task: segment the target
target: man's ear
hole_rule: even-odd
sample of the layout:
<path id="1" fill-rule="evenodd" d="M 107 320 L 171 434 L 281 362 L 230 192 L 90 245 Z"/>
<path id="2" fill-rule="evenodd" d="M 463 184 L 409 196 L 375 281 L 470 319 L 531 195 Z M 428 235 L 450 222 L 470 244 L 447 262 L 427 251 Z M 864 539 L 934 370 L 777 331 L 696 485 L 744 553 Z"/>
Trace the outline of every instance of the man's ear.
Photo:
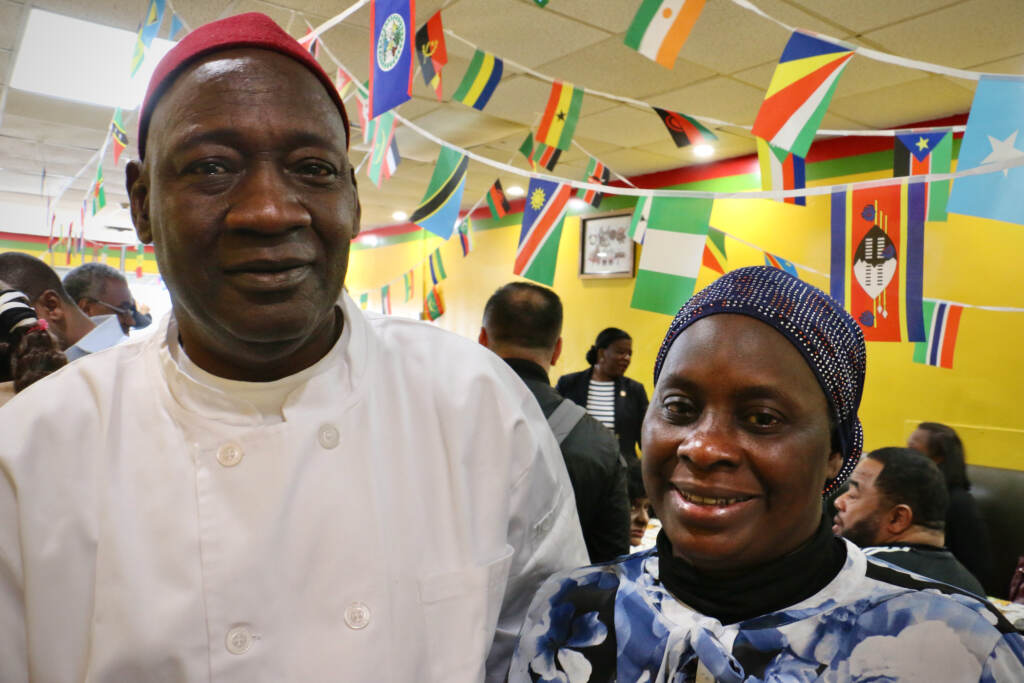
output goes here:
<path id="1" fill-rule="evenodd" d="M 556 342 L 551 358 L 550 365 L 554 366 L 560 357 L 562 350 L 563 341 L 561 336 L 559 336 Z"/>
<path id="2" fill-rule="evenodd" d="M 141 163 L 137 161 L 130 161 L 126 168 L 126 185 L 130 202 L 130 213 L 139 241 L 145 244 L 152 244 L 152 230 L 149 218 L 149 205 L 148 180 Z"/>
<path id="3" fill-rule="evenodd" d="M 64 307 L 64 302 L 58 294 L 52 289 L 48 289 L 39 296 L 33 304 L 39 317 L 47 320 L 48 323 L 53 324 L 60 325 L 66 317 Z"/>
<path id="4" fill-rule="evenodd" d="M 355 222 L 353 227 L 352 238 L 353 239 L 358 236 L 361 230 L 361 204 L 359 200 L 358 186 L 354 167 L 350 169 L 350 174 L 353 185 L 353 190 L 356 204 L 355 211 Z"/>
<path id="5" fill-rule="evenodd" d="M 489 348 L 488 343 L 488 336 L 485 328 L 482 326 L 479 333 L 478 338 L 478 342 L 483 346 Z"/>
<path id="6" fill-rule="evenodd" d="M 890 534 L 897 535 L 902 534 L 914 524 L 913 513 L 910 507 L 905 504 L 899 504 L 890 509 L 885 519 L 886 529 Z"/>

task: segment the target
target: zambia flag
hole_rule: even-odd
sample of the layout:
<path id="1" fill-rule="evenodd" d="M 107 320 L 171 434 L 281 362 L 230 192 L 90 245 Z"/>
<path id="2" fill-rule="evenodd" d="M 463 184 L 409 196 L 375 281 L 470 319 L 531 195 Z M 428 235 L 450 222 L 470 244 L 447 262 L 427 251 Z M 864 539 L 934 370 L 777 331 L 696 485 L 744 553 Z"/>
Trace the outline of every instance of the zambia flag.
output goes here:
<path id="1" fill-rule="evenodd" d="M 410 221 L 446 240 L 452 235 L 457 219 L 465 185 L 468 157 L 448 147 L 442 147 L 432 176 L 424 197 L 420 204 L 410 217 Z"/>

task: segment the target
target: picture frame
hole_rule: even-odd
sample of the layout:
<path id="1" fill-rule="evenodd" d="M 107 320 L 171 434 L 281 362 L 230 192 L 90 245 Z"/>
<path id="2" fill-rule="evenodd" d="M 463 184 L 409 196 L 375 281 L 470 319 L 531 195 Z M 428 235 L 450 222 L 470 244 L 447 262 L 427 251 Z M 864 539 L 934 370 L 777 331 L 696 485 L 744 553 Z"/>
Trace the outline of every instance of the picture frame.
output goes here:
<path id="1" fill-rule="evenodd" d="M 635 244 L 628 234 L 633 211 L 628 212 L 612 212 L 582 217 L 581 224 L 579 271 L 579 278 L 584 279 L 613 278 L 635 278 Z"/>

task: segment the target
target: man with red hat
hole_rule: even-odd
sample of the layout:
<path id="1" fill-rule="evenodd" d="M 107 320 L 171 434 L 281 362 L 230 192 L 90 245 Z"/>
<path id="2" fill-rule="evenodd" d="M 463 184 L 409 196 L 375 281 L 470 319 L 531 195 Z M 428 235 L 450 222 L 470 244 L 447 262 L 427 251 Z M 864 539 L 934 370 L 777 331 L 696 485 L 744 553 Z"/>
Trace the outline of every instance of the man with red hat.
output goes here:
<path id="1" fill-rule="evenodd" d="M 534 589 L 553 571 L 584 563 L 586 557 L 569 481 L 555 442 L 532 396 L 500 359 L 471 342 L 424 323 L 365 315 L 342 290 L 350 241 L 359 231 L 360 209 L 347 149 L 349 120 L 329 77 L 295 41 L 263 15 L 240 15 L 199 28 L 180 42 L 157 67 L 140 114 L 139 159 L 127 168 L 132 216 L 141 241 L 153 244 L 174 308 L 157 334 L 92 356 L 26 389 L 0 415 L 0 681 L 464 681 L 503 680 L 514 640 Z"/>

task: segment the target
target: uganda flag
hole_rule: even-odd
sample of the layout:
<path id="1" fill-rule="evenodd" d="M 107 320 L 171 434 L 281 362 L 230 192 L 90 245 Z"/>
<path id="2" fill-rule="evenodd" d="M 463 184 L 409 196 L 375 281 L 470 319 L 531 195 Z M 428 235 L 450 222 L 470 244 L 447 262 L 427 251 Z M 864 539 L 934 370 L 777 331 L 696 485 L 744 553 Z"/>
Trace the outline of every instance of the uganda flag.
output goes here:
<path id="1" fill-rule="evenodd" d="M 674 111 L 653 107 L 655 111 L 661 118 L 677 147 L 681 148 L 694 144 L 707 143 L 718 138 L 711 131 L 696 119 Z"/>
<path id="2" fill-rule="evenodd" d="M 553 282 L 563 221 L 572 189 L 569 185 L 533 178 L 530 182 L 527 192 L 519 242 L 513 270 L 516 275 L 550 286 Z"/>
<path id="3" fill-rule="evenodd" d="M 444 146 L 440 153 L 432 176 L 424 197 L 420 204 L 410 217 L 410 221 L 446 240 L 450 237 L 455 227 L 465 185 L 468 157 Z"/>
<path id="4" fill-rule="evenodd" d="M 486 199 L 492 218 L 500 218 L 506 215 L 510 210 L 510 205 L 505 195 L 499 178 L 497 179 L 488 191 Z"/>
<path id="5" fill-rule="evenodd" d="M 552 86 L 546 108 L 537 131 L 537 141 L 564 151 L 568 150 L 579 118 L 584 91 L 582 87 L 576 87 L 571 84 L 555 81 Z"/>
<path id="6" fill-rule="evenodd" d="M 122 110 L 116 107 L 111 126 L 111 133 L 113 141 L 113 152 L 115 165 L 119 164 L 119 157 L 129 143 L 128 137 L 124 128 L 122 117 Z"/>

